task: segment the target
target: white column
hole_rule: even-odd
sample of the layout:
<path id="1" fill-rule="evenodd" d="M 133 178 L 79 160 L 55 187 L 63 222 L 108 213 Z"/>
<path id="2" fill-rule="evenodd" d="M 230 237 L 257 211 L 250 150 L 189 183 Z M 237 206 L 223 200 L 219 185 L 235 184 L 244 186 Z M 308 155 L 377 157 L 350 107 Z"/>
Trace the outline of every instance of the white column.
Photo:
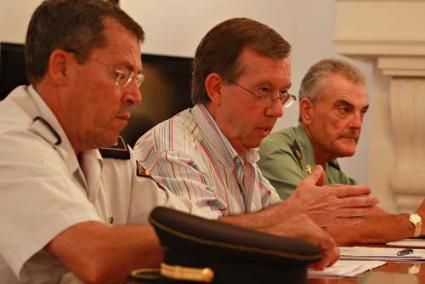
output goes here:
<path id="1" fill-rule="evenodd" d="M 336 0 L 337 8 L 337 32 L 335 42 L 340 53 L 349 56 L 372 57 L 376 59 L 376 72 L 381 74 L 375 75 L 376 82 L 368 82 L 372 85 L 371 104 L 372 120 L 370 148 L 370 175 L 371 185 L 375 194 L 383 200 L 387 208 L 393 209 L 397 211 L 413 211 L 425 196 L 425 11 L 425 0 Z"/>
<path id="2" fill-rule="evenodd" d="M 412 210 L 417 207 L 425 195 L 425 82 L 424 78 L 393 77 L 391 81 L 391 124 L 393 127 L 393 139 L 396 161 L 395 167 L 390 179 L 390 186 L 395 195 L 397 205 L 400 210 Z"/>

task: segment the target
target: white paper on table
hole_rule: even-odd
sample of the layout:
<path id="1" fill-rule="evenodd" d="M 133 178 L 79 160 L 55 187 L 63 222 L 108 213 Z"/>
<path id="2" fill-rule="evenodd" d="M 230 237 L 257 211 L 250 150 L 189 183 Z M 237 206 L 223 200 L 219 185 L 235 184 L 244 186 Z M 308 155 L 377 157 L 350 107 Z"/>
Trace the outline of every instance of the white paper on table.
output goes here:
<path id="1" fill-rule="evenodd" d="M 425 248 L 425 239 L 417 238 L 407 238 L 409 239 L 404 239 L 397 241 L 387 242 L 386 245 L 393 246 L 404 247 L 421 248 Z"/>
<path id="2" fill-rule="evenodd" d="M 309 269 L 308 272 L 308 278 L 331 277 L 353 277 L 357 275 L 383 265 L 387 262 L 381 261 L 366 261 L 344 260 L 339 260 L 331 266 L 321 271 Z"/>
<path id="3" fill-rule="evenodd" d="M 413 249 L 413 252 L 405 255 L 400 256 L 396 254 L 402 249 L 391 247 L 340 247 L 341 257 L 339 258 L 346 260 L 370 260 L 393 261 L 401 262 L 410 261 L 425 261 L 425 249 Z"/>

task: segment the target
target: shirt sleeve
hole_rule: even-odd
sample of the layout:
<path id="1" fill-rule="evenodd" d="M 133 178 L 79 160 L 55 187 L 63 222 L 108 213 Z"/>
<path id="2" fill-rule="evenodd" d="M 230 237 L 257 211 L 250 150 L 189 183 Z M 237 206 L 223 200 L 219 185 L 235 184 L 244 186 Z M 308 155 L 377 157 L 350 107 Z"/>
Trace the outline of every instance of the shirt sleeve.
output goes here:
<path id="1" fill-rule="evenodd" d="M 259 167 L 258 168 L 258 164 L 255 164 L 255 169 L 257 177 L 257 179 L 260 185 L 259 187 L 261 191 L 262 201 L 262 207 L 264 208 L 269 206 L 270 205 L 281 201 L 281 199 L 279 195 L 274 187 L 270 182 L 263 174 Z"/>
<path id="2" fill-rule="evenodd" d="M 31 257 L 37 253 L 59 233 L 69 227 L 80 222 L 91 220 L 101 221 L 98 214 L 84 193 L 84 189 L 78 188 L 71 178 L 71 174 L 67 170 L 67 166 L 58 153 L 51 145 L 35 134 L 28 132 L 12 132 L 1 134 L 0 143 L 0 226 L 2 230 L 0 237 L 0 253 L 7 264 L 11 267 L 15 274 L 19 279 L 23 266 Z"/>
<path id="3" fill-rule="evenodd" d="M 137 161 L 145 168 L 155 181 L 173 193 L 172 199 L 175 199 L 176 196 L 185 203 L 193 203 L 194 208 L 201 210 L 200 215 L 211 218 L 217 218 L 222 215 L 220 208 L 225 206 L 216 195 L 208 178 L 208 175 L 202 170 L 206 167 L 197 163 L 189 154 L 182 151 L 171 149 L 165 149 L 164 145 L 158 146 L 158 143 L 168 143 L 163 139 L 159 139 L 153 136 L 154 131 L 150 131 L 141 138 L 143 139 L 136 144 L 134 152 Z"/>

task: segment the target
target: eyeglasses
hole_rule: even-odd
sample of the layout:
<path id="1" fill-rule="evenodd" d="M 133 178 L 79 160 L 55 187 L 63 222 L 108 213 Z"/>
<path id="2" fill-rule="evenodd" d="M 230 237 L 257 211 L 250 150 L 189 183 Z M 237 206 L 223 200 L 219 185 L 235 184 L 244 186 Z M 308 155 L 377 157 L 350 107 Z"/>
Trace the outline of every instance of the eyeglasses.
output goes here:
<path id="1" fill-rule="evenodd" d="M 255 97 L 256 100 L 259 105 L 266 107 L 271 107 L 278 100 L 283 107 L 286 108 L 290 107 L 296 100 L 295 96 L 290 94 L 286 91 L 281 91 L 277 94 L 272 92 L 269 88 L 264 87 L 257 90 L 256 92 L 252 91 L 236 82 L 233 82 L 233 84 L 239 87 Z"/>
<path id="2" fill-rule="evenodd" d="M 124 88 L 128 86 L 133 80 L 135 81 L 137 86 L 140 87 L 140 86 L 144 80 L 144 74 L 140 73 L 136 73 L 132 71 L 124 70 L 117 69 L 110 65 L 101 62 L 93 58 L 88 58 L 88 60 L 90 60 L 99 64 L 105 67 L 111 71 L 116 75 L 115 85 L 121 88 Z M 76 49 L 67 47 L 63 50 L 76 54 L 77 56 L 79 53 Z"/>
<path id="3" fill-rule="evenodd" d="M 110 65 L 105 64 L 93 58 L 89 58 L 88 60 L 90 60 L 99 64 L 105 67 L 111 71 L 116 75 L 115 85 L 121 87 L 119 88 L 124 88 L 128 86 L 133 80 L 135 81 L 137 86 L 140 87 L 140 86 L 144 80 L 144 74 L 140 73 L 136 73 L 132 71 L 124 70 L 117 69 Z"/>

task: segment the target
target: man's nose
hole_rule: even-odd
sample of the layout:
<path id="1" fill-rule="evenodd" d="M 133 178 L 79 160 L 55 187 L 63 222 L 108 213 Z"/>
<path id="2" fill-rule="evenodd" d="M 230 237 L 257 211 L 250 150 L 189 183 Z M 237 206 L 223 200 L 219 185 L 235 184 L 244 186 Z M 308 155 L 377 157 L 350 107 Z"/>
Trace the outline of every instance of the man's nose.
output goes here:
<path id="1" fill-rule="evenodd" d="M 275 100 L 271 106 L 266 109 L 266 116 L 270 116 L 274 117 L 279 118 L 283 115 L 284 111 L 283 105 L 282 105 L 280 100 Z"/>
<path id="2" fill-rule="evenodd" d="M 124 94 L 125 98 L 124 98 L 127 103 L 131 105 L 141 103 L 142 99 L 142 95 L 139 87 L 134 80 L 133 80 L 129 85 L 125 87 Z"/>
<path id="3" fill-rule="evenodd" d="M 361 112 L 354 112 L 352 116 L 350 126 L 354 128 L 360 128 L 362 127 L 363 119 L 363 113 Z"/>

